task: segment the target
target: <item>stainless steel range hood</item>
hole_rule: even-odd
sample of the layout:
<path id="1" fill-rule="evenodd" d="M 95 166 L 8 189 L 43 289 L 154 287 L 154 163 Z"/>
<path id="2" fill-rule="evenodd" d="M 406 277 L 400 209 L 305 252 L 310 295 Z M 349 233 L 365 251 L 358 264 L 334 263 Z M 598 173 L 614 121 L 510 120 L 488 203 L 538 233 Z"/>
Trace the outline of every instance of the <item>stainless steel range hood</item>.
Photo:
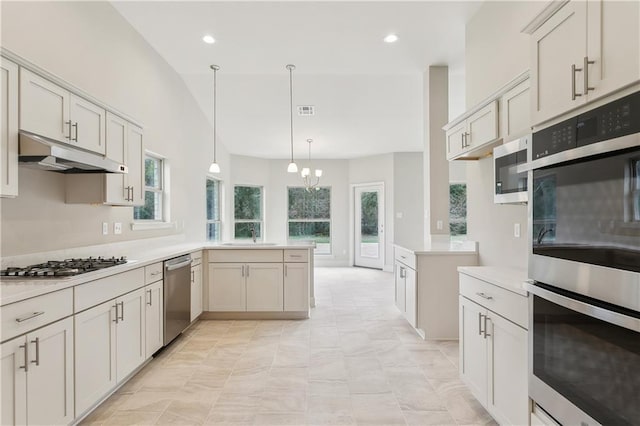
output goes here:
<path id="1" fill-rule="evenodd" d="M 19 164 L 26 167 L 63 173 L 128 173 L 126 166 L 98 154 L 92 153 L 63 144 L 55 140 L 20 129 L 19 134 L 20 139 L 19 148 Z"/>

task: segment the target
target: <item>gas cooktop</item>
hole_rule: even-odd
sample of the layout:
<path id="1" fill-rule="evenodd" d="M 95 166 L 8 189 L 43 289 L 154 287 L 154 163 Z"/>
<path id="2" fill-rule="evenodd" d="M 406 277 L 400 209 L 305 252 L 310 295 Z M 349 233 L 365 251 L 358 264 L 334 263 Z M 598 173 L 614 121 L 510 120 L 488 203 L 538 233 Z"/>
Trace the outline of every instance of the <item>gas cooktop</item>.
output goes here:
<path id="1" fill-rule="evenodd" d="M 127 259 L 124 257 L 118 257 L 104 258 L 104 257 L 75 258 L 58 261 L 50 261 L 25 267 L 10 267 L 5 270 L 0 271 L 0 275 L 4 278 L 59 278 L 73 276 L 106 268 L 127 263 Z"/>

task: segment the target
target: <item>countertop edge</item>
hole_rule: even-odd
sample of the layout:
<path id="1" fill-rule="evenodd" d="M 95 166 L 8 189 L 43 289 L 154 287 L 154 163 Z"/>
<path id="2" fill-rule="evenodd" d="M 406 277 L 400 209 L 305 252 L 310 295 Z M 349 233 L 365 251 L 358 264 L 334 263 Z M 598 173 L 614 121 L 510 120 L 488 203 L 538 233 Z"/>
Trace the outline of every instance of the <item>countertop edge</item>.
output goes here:
<path id="1" fill-rule="evenodd" d="M 461 266 L 457 268 L 459 272 L 502 288 L 525 297 L 529 294 L 524 288 L 524 282 L 528 279 L 526 269 L 522 269 L 513 267 L 487 266 Z"/>
<path id="2" fill-rule="evenodd" d="M 184 243 L 160 249 L 150 250 L 149 256 L 142 256 L 138 259 L 131 259 L 127 263 L 73 277 L 57 279 L 46 279 L 30 280 L 10 279 L 0 280 L 0 307 L 23 301 L 31 298 L 77 286 L 139 268 L 196 251 L 207 250 L 241 250 L 245 249 L 258 250 L 313 249 L 314 245 L 302 245 L 280 244 L 256 246 L 235 245 L 231 246 L 218 243 L 196 242 L 198 243 Z M 24 288 L 15 294 L 3 295 L 5 286 L 20 286 Z"/>

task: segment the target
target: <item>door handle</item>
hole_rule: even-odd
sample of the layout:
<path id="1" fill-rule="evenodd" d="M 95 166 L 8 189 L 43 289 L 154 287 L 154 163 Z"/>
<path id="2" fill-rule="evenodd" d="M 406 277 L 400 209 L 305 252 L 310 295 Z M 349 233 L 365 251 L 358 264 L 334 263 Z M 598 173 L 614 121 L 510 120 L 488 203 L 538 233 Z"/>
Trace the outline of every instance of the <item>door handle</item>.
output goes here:
<path id="1" fill-rule="evenodd" d="M 194 283 L 195 283 L 195 275 L 193 270 L 191 270 L 191 282 Z"/>
<path id="2" fill-rule="evenodd" d="M 65 121 L 64 125 L 68 125 L 68 136 L 65 135 L 65 138 L 71 140 L 71 136 L 72 132 L 71 128 L 72 124 L 71 120 L 67 121 Z"/>
<path id="3" fill-rule="evenodd" d="M 485 316 L 481 313 L 479 313 L 478 320 L 478 331 L 480 336 L 484 335 L 483 334 L 482 323 L 483 325 L 482 317 L 484 317 Z"/>
<path id="4" fill-rule="evenodd" d="M 243 278 L 245 275 L 245 267 L 243 264 L 242 267 L 241 274 Z"/>
<path id="5" fill-rule="evenodd" d="M 77 142 L 78 140 L 78 123 L 76 122 L 71 126 L 75 128 L 75 136 L 72 140 Z"/>
<path id="6" fill-rule="evenodd" d="M 118 324 L 118 303 L 116 303 L 116 304 L 112 306 L 115 308 L 115 319 L 113 320 L 111 320 L 117 324 Z"/>
<path id="7" fill-rule="evenodd" d="M 465 147 L 465 143 L 464 141 L 465 137 L 465 133 L 462 133 L 461 136 L 461 149 L 464 149 Z"/>
<path id="8" fill-rule="evenodd" d="M 487 300 L 491 300 L 494 298 L 491 296 L 486 295 L 484 292 L 476 292 L 476 296 L 477 295 Z"/>
<path id="9" fill-rule="evenodd" d="M 16 320 L 15 321 L 19 323 L 29 320 L 44 314 L 46 312 L 42 311 L 37 311 L 39 312 L 34 312 L 31 314 L 24 317 L 16 318 Z"/>
<path id="10" fill-rule="evenodd" d="M 23 366 L 19 366 L 20 369 L 24 369 L 25 372 L 28 372 L 28 346 L 26 342 L 24 345 L 20 345 L 19 348 L 23 348 L 24 350 L 24 364 Z"/>
<path id="11" fill-rule="evenodd" d="M 124 321 L 124 301 L 120 302 L 119 303 L 121 307 L 120 317 L 120 321 Z"/>
<path id="12" fill-rule="evenodd" d="M 250 266 L 248 265 L 246 265 L 246 276 L 249 277 L 250 273 Z"/>
<path id="13" fill-rule="evenodd" d="M 590 90 L 591 91 L 596 89 L 592 87 L 589 87 L 588 66 L 591 65 L 595 64 L 595 61 L 590 61 L 588 57 L 589 56 L 585 56 L 583 61 L 584 77 L 584 88 L 583 92 L 586 96 Z"/>
<path id="14" fill-rule="evenodd" d="M 37 366 L 39 366 L 39 338 L 35 338 L 35 340 L 30 340 L 32 341 L 30 342 L 35 344 L 35 360 L 31 361 L 31 363 L 33 363 Z"/>
<path id="15" fill-rule="evenodd" d="M 492 320 L 486 315 L 484 315 L 484 337 L 486 340 L 487 336 L 491 336 L 492 334 L 487 333 L 487 322 Z"/>
<path id="16" fill-rule="evenodd" d="M 571 64 L 571 72 L 572 74 L 571 79 L 572 100 L 573 100 L 577 99 L 575 98 L 583 95 L 581 94 L 576 93 L 576 72 L 578 72 L 582 71 L 582 68 L 576 68 L 575 64 Z"/>
<path id="17" fill-rule="evenodd" d="M 152 306 L 152 291 L 150 288 L 149 290 L 147 290 L 148 295 L 149 293 L 149 301 L 146 303 L 150 306 Z"/>

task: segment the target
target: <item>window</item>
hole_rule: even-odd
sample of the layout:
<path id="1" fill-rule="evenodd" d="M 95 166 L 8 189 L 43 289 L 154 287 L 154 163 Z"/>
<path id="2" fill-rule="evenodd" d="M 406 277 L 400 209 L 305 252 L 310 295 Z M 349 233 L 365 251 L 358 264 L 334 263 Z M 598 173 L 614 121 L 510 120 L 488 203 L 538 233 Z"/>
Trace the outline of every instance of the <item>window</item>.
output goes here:
<path id="1" fill-rule="evenodd" d="M 330 232 L 331 224 L 330 218 L 331 208 L 330 197 L 331 199 L 331 187 L 325 187 L 317 188 L 308 192 L 304 187 L 290 187 L 288 190 L 288 236 L 289 240 L 310 240 L 315 241 L 316 245 L 315 254 L 331 254 L 331 236 Z"/>
<path id="2" fill-rule="evenodd" d="M 463 239 L 467 232 L 467 188 L 465 183 L 450 183 L 450 210 L 449 214 L 450 232 L 452 239 Z"/>
<path id="3" fill-rule="evenodd" d="M 259 186 L 234 186 L 234 238 L 239 239 L 247 239 L 252 237 L 251 229 L 255 229 L 256 237 L 261 240 L 263 233 L 263 189 Z"/>
<path id="4" fill-rule="evenodd" d="M 208 240 L 216 241 L 220 241 L 221 231 L 220 208 L 220 181 L 213 178 L 207 177 L 206 182 L 206 232 Z"/>
<path id="5" fill-rule="evenodd" d="M 145 205 L 134 208 L 134 219 L 144 221 L 161 221 L 165 220 L 163 213 L 164 169 L 164 160 L 159 157 L 148 154 L 145 157 L 144 169 L 145 191 Z"/>

